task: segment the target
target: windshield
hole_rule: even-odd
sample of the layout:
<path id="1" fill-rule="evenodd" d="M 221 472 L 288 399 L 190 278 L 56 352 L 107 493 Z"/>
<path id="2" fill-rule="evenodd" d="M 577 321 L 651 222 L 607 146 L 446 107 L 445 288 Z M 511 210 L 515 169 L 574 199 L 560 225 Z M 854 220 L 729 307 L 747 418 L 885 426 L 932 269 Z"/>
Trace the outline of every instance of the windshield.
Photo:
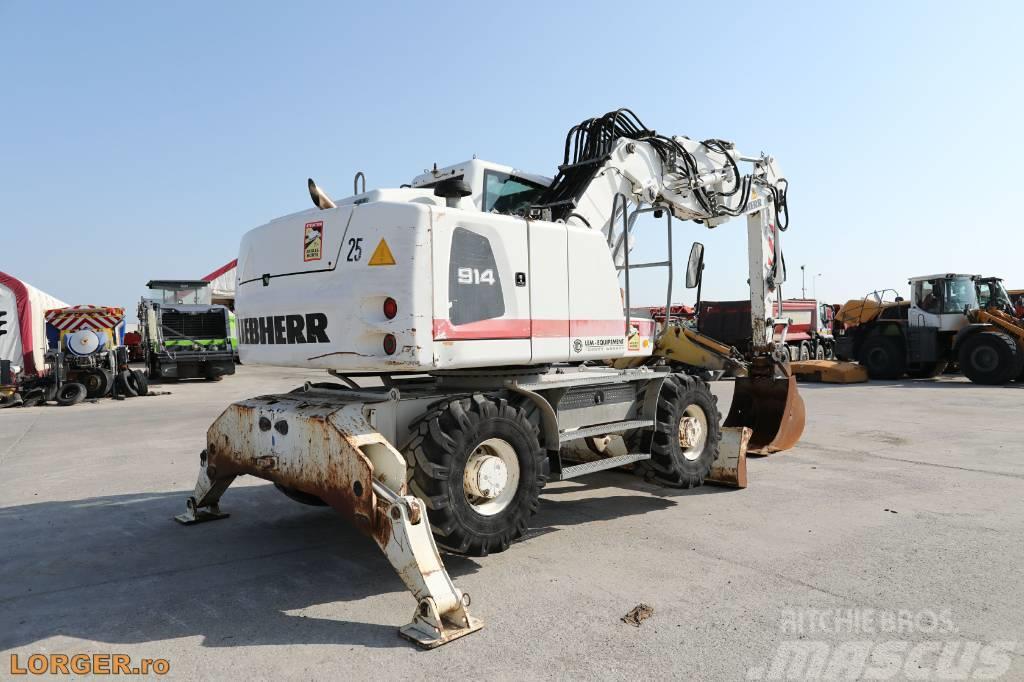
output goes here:
<path id="1" fill-rule="evenodd" d="M 973 281 L 967 276 L 945 280 L 942 305 L 942 313 L 962 313 L 965 308 L 977 308 L 977 293 Z"/>
<path id="2" fill-rule="evenodd" d="M 211 293 L 209 287 L 200 287 L 202 288 L 174 290 L 176 289 L 153 288 L 153 299 L 158 300 L 164 304 L 171 304 L 188 305 L 192 304 L 209 305 L 211 302 Z"/>
<path id="3" fill-rule="evenodd" d="M 505 214 L 515 214 L 527 208 L 537 200 L 545 188 L 541 185 L 522 178 L 512 176 L 506 173 L 488 170 L 484 175 L 483 212 L 495 212 Z"/>

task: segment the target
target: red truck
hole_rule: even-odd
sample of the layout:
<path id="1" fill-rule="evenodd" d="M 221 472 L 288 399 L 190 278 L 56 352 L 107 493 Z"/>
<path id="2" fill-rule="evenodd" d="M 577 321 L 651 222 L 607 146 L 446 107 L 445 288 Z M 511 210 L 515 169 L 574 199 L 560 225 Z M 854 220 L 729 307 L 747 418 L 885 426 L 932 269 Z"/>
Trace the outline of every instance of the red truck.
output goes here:
<path id="1" fill-rule="evenodd" d="M 835 344 L 832 334 L 832 327 L 836 306 L 811 299 L 785 299 L 783 303 L 783 319 L 776 319 L 776 339 L 780 338 L 784 330 L 791 360 L 812 359 L 833 359 L 835 354 Z M 697 315 L 697 327 L 699 331 L 721 342 L 735 347 L 744 352 L 751 343 L 750 310 L 750 300 L 731 301 L 701 301 Z"/>

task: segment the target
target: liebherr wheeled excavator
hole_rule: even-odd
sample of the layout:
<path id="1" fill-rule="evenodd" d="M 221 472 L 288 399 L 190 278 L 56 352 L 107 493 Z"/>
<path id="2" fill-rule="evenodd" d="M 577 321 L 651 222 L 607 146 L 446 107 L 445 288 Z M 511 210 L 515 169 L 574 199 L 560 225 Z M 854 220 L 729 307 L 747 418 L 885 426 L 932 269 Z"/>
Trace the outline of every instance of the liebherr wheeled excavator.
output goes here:
<path id="1" fill-rule="evenodd" d="M 754 342 L 749 358 L 730 357 L 729 348 L 697 346 L 711 361 L 740 363 L 746 369 L 725 427 L 750 427 L 750 447 L 763 453 L 792 447 L 803 431 L 803 404 L 773 334 L 772 308 L 785 278 L 780 237 L 788 218 L 785 182 L 771 156 L 744 157 L 729 142 L 661 136 L 625 109 L 575 125 L 567 136 L 563 162 L 553 180 L 477 159 L 424 173 L 400 188 L 365 190 L 335 202 L 310 179 L 309 190 L 316 208 L 277 219 L 244 235 L 239 251 L 237 309 L 242 362 L 325 369 L 338 381 L 308 384 L 290 393 L 255 397 L 230 405 L 209 429 L 195 492 L 179 520 L 186 523 L 223 518 L 218 500 L 237 475 L 266 478 L 298 501 L 330 505 L 377 541 L 418 602 L 413 619 L 399 633 L 424 647 L 437 646 L 481 627 L 468 611 L 469 599 L 450 581 L 436 548 L 475 556 L 504 550 L 527 529 L 545 483 L 632 464 L 667 486 L 700 486 L 719 453 L 722 428 L 715 400 L 704 380 L 680 371 L 675 358 L 707 340 L 669 319 L 661 326 L 630 307 L 630 274 L 639 268 L 664 267 L 672 294 L 672 220 L 693 220 L 710 228 L 745 215 Z M 630 248 L 639 236 L 637 217 L 650 213 L 667 223 L 666 259 L 653 263 L 630 262 Z M 620 433 L 628 453 L 575 464 L 562 455 L 570 442 Z M 701 260 L 696 248 L 686 271 L 692 286 Z"/>

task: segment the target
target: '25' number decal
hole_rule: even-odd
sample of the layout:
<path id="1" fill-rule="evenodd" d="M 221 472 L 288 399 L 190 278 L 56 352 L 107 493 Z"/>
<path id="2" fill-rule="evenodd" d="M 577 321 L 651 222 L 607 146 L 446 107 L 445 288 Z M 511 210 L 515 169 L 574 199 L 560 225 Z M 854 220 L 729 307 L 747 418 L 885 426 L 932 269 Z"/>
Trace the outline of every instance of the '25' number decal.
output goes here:
<path id="1" fill-rule="evenodd" d="M 361 245 L 364 238 L 350 238 L 348 241 L 349 249 L 347 255 L 347 262 L 356 262 L 360 261 L 362 254 L 362 250 Z"/>

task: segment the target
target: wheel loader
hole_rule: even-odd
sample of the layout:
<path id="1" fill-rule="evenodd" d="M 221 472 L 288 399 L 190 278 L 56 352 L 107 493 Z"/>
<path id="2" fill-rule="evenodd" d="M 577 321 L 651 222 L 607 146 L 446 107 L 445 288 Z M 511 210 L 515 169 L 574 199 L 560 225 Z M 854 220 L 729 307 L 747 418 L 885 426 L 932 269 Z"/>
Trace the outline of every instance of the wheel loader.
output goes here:
<path id="1" fill-rule="evenodd" d="M 861 300 L 849 300 L 836 315 L 837 356 L 845 360 L 856 360 L 864 366 L 872 379 L 897 379 L 905 374 L 913 378 L 933 377 L 942 373 L 949 363 L 956 362 L 964 374 L 974 383 L 997 385 L 1024 378 L 1024 323 L 1013 315 L 1009 297 L 999 278 L 952 273 L 910 278 L 911 296 L 909 301 L 900 298 L 888 303 L 877 291 Z"/>
<path id="2" fill-rule="evenodd" d="M 567 135 L 563 160 L 553 179 L 478 159 L 428 171 L 399 188 L 362 189 L 335 201 L 311 179 L 307 183 L 315 208 L 276 219 L 245 234 L 239 249 L 236 307 L 242 363 L 325 369 L 335 380 L 306 384 L 290 393 L 258 396 L 231 404 L 209 429 L 194 494 L 177 520 L 188 523 L 224 518 L 219 499 L 237 475 L 264 477 L 299 502 L 330 505 L 377 542 L 418 602 L 412 620 L 399 634 L 426 648 L 438 646 L 482 627 L 444 569 L 438 550 L 477 556 L 504 551 L 529 528 L 544 484 L 628 465 L 661 484 L 686 488 L 701 485 L 725 450 L 771 452 L 793 447 L 804 428 L 804 408 L 783 352 L 773 340 L 771 316 L 785 277 L 780 238 L 788 223 L 787 184 L 772 156 L 743 156 L 732 143 L 657 134 L 625 108 L 578 124 Z M 732 357 L 730 349 L 706 352 L 706 361 L 739 363 L 746 369 L 725 426 L 706 381 L 680 370 L 688 333 L 670 317 L 658 332 L 650 314 L 632 306 L 631 275 L 644 268 L 661 268 L 667 279 L 666 310 L 670 310 L 674 264 L 672 242 L 678 221 L 693 221 L 710 228 L 737 217 L 746 218 L 753 343 L 747 357 Z M 622 439 L 625 453 L 574 461 L 570 444 L 612 435 Z M 637 263 L 629 254 L 636 240 L 657 234 L 664 220 L 664 259 Z M 696 286 L 703 249 L 697 244 L 687 265 L 687 286 Z"/>

